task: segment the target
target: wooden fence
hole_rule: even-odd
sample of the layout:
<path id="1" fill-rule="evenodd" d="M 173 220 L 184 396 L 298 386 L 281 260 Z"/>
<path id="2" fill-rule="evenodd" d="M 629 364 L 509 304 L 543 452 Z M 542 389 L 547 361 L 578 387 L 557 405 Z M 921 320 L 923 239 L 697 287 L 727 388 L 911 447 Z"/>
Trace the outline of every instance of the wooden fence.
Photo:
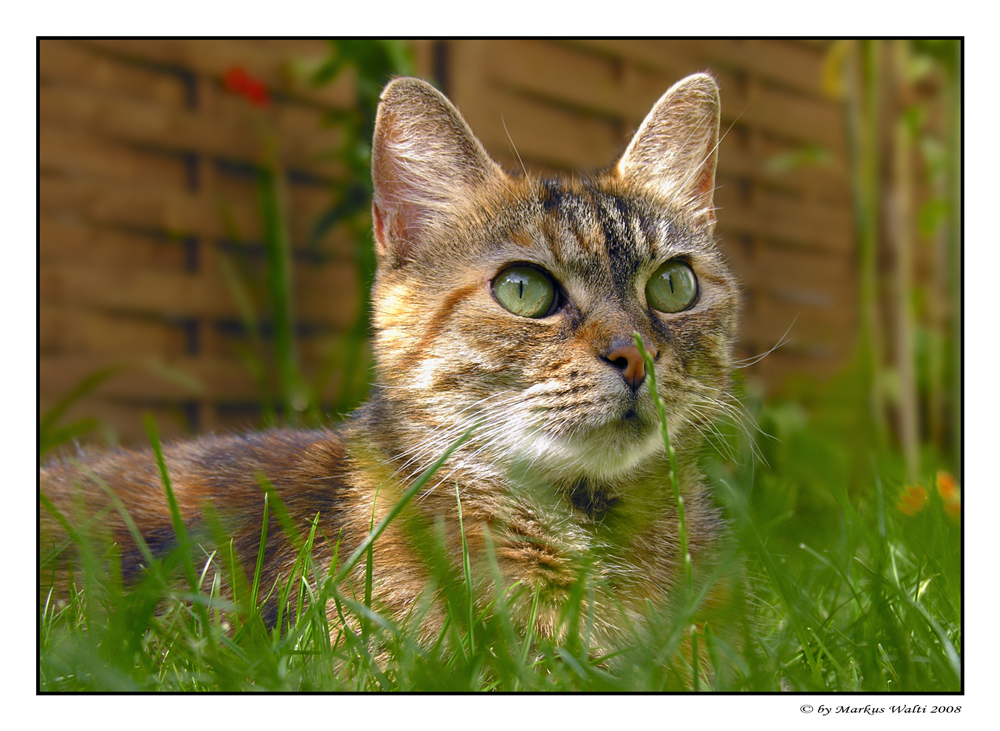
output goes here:
<path id="1" fill-rule="evenodd" d="M 315 65 L 330 53 L 323 42 L 237 41 L 44 41 L 40 42 L 40 345 L 40 409 L 43 414 L 86 377 L 105 368 L 122 368 L 68 413 L 65 420 L 94 415 L 123 439 L 142 439 L 141 411 L 152 412 L 165 435 L 251 424 L 259 413 L 262 384 L 238 349 L 248 343 L 246 306 L 241 307 L 239 276 L 231 276 L 236 260 L 260 258 L 262 223 L 255 174 L 272 140 L 288 172 L 286 205 L 291 239 L 296 245 L 294 285 L 302 367 L 308 377 L 319 372 L 358 313 L 358 278 L 354 260 L 355 241 L 336 229 L 323 242 L 321 261 L 303 246 L 317 217 L 332 204 L 328 182 L 345 172 L 322 154 L 338 145 L 338 130 L 322 121 L 328 111 L 355 105 L 351 75 L 319 90 L 294 80 L 292 62 Z M 271 89 L 271 103 L 262 110 L 224 89 L 222 81 L 228 71 L 239 66 Z M 325 388 L 328 396 L 339 389 L 336 373 Z"/>
<path id="2" fill-rule="evenodd" d="M 350 73 L 320 89 L 303 83 L 297 69 L 314 68 L 329 52 L 320 41 L 75 41 L 40 41 L 39 361 L 41 414 L 93 373 L 109 367 L 122 368 L 69 410 L 64 420 L 95 416 L 122 440 L 143 440 L 140 412 L 152 412 L 165 435 L 252 425 L 259 414 L 261 379 L 243 353 L 251 339 L 231 264 L 237 250 L 259 257 L 262 223 L 254 176 L 272 139 L 287 171 L 287 211 L 294 256 L 295 309 L 303 370 L 310 379 L 329 371 L 323 401 L 333 404 L 342 387 L 335 354 L 359 315 L 358 235 L 341 226 L 326 235 L 318 256 L 304 244 L 317 217 L 331 206 L 330 184 L 346 172 L 323 152 L 337 148 L 341 133 L 324 116 L 356 105 L 355 81 Z M 749 358 L 772 348 L 787 330 L 787 343 L 747 371 L 773 391 L 793 372 L 826 376 L 845 363 L 854 342 L 856 295 L 851 209 L 845 170 L 842 110 L 819 91 L 824 45 L 790 41 L 504 41 L 414 41 L 418 73 L 438 80 L 497 159 L 509 167 L 556 170 L 596 168 L 610 163 L 656 99 L 678 78 L 708 68 L 719 78 L 724 104 L 717 200 L 721 239 L 746 295 L 739 355 Z M 222 78 L 235 66 L 264 81 L 272 96 L 263 110 L 226 91 Z M 805 153 L 823 163 L 787 166 Z"/>

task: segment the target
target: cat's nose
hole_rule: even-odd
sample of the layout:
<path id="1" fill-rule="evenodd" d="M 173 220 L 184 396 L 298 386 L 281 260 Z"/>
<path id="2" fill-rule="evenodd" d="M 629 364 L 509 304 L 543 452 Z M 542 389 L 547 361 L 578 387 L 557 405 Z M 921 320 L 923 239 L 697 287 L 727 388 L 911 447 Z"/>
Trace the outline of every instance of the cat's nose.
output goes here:
<path id="1" fill-rule="evenodd" d="M 625 341 L 618 343 L 612 343 L 612 347 L 603 359 L 617 369 L 625 381 L 633 391 L 637 391 L 645 378 L 645 365 L 640 352 L 634 343 Z M 644 342 L 647 353 L 654 359 L 657 354 L 656 348 Z"/>

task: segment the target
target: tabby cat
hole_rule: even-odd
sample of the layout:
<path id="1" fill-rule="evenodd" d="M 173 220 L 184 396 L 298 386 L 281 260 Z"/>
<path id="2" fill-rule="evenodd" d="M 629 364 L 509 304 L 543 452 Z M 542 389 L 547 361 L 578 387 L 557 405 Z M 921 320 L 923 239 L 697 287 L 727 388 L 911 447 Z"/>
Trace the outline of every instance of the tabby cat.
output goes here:
<path id="1" fill-rule="evenodd" d="M 339 430 L 278 430 L 201 438 L 164 446 L 165 461 L 181 515 L 191 536 L 207 541 L 206 514 L 222 520 L 247 575 L 253 575 L 261 533 L 264 476 L 303 534 L 318 514 L 315 563 L 328 568 L 337 538 L 340 561 L 358 546 L 430 465 L 470 429 L 470 434 L 374 544 L 374 606 L 395 621 L 403 621 L 427 584 L 430 569 L 412 526 L 422 521 L 440 534 L 457 566 L 462 556 L 459 501 L 478 600 L 484 608 L 493 596 L 491 560 L 510 588 L 513 617 L 525 632 L 537 597 L 534 632 L 546 637 L 559 636 L 559 610 L 586 566 L 597 587 L 589 600 L 598 641 L 612 641 L 620 628 L 672 593 L 684 576 L 677 508 L 657 412 L 634 332 L 652 357 L 676 459 L 692 564 L 697 571 L 709 563 L 722 537 L 721 520 L 708 497 L 696 463 L 703 436 L 727 403 L 733 341 L 737 327 L 738 289 L 714 242 L 713 192 L 719 131 L 719 95 L 714 79 L 701 73 L 680 81 L 657 102 L 614 167 L 591 177 L 547 179 L 505 173 L 488 155 L 451 102 L 427 83 L 410 77 L 393 80 L 382 93 L 373 142 L 373 217 L 378 266 L 373 295 L 375 382 L 369 400 Z M 80 518 L 80 505 L 120 545 L 123 579 L 138 577 L 144 560 L 102 483 L 118 495 L 154 556 L 167 554 L 177 543 L 156 459 L 150 451 L 117 451 L 81 455 L 43 466 L 40 490 L 63 516 Z M 291 571 L 297 552 L 273 516 L 263 552 L 262 594 Z M 49 508 L 41 511 L 41 552 L 66 541 Z M 423 635 L 434 637 L 442 617 L 433 611 L 424 618 Z M 361 596 L 365 562 L 346 579 Z"/>

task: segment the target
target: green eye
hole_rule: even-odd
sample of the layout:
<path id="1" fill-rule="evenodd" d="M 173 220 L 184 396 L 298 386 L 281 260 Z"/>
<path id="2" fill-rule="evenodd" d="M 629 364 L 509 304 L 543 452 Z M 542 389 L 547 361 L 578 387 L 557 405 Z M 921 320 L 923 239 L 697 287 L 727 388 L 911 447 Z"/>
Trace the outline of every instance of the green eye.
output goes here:
<path id="1" fill-rule="evenodd" d="M 556 289 L 551 277 L 539 270 L 529 266 L 517 265 L 502 271 L 493 281 L 493 293 L 500 305 L 513 314 L 530 318 L 540 318 L 550 314 L 556 297 Z"/>
<path id="2" fill-rule="evenodd" d="M 649 305 L 660 312 L 671 313 L 679 312 L 689 307 L 696 298 L 698 291 L 697 280 L 690 266 L 676 259 L 665 263 L 655 272 L 646 285 L 646 297 Z"/>

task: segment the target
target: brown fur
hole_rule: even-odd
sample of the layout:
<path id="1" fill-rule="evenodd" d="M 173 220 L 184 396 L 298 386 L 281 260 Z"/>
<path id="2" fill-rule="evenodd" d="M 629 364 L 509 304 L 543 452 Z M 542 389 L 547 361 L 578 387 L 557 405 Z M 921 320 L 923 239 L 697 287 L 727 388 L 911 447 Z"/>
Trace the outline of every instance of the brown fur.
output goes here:
<path id="1" fill-rule="evenodd" d="M 318 514 L 317 564 L 328 566 L 339 537 L 341 559 L 355 548 L 419 475 L 471 426 L 476 430 L 374 546 L 376 608 L 400 621 L 424 590 L 429 573 L 411 527 L 441 522 L 453 560 L 462 555 L 455 488 L 457 484 L 481 605 L 491 598 L 485 543 L 488 530 L 502 576 L 509 587 L 520 581 L 530 589 L 513 595 L 515 615 L 524 630 L 536 588 L 540 601 L 536 631 L 549 636 L 558 633 L 558 610 L 586 565 L 596 578 L 595 609 L 599 639 L 611 640 L 624 625 L 622 613 L 639 620 L 648 601 L 663 602 L 682 579 L 677 510 L 654 405 L 645 382 L 633 389 L 635 378 L 632 334 L 638 332 L 655 358 L 656 379 L 677 453 L 692 559 L 697 570 L 708 566 L 723 531 L 695 463 L 703 433 L 728 405 L 730 354 L 737 324 L 737 288 L 714 244 L 712 197 L 718 136 L 718 93 L 712 78 L 699 74 L 676 84 L 657 104 L 614 169 L 592 178 L 552 180 L 508 176 L 493 162 L 452 105 L 429 85 L 413 79 L 396 79 L 383 92 L 373 145 L 374 221 L 379 268 L 373 294 L 377 381 L 369 401 L 338 431 L 287 431 L 208 437 L 165 447 L 165 459 L 186 526 L 201 541 L 207 508 L 224 524 L 248 575 L 256 559 L 264 504 L 259 475 L 267 478 L 302 531 Z M 120 451 L 86 455 L 42 468 L 42 491 L 66 517 L 78 522 L 100 513 L 99 527 L 122 546 L 123 575 L 135 576 L 141 561 L 122 520 L 110 505 L 104 483 L 121 499 L 154 552 L 166 552 L 173 543 L 170 516 L 155 461 L 148 451 Z M 490 288 L 497 274 L 517 262 L 547 271 L 558 285 L 558 307 L 551 315 L 534 319 L 513 314 L 500 305 Z M 661 264 L 673 258 L 688 263 L 698 279 L 699 294 L 687 310 L 657 313 L 645 300 L 645 283 Z M 281 530 L 269 530 L 263 586 L 268 587 L 290 571 L 296 552 Z M 42 510 L 42 553 L 65 541 L 60 525 Z M 432 614 L 423 633 L 433 636 L 441 616 Z"/>

